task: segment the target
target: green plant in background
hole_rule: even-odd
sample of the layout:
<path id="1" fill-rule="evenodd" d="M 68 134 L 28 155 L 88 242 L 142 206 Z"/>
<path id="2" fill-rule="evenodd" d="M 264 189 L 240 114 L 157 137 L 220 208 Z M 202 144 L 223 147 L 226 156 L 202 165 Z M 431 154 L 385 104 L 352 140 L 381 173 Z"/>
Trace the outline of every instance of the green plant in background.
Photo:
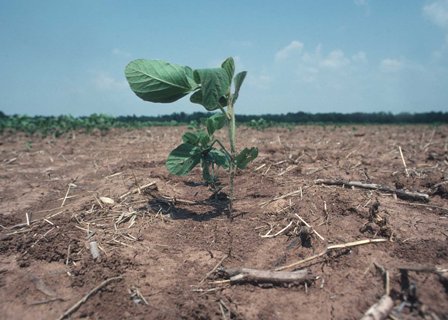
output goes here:
<path id="1" fill-rule="evenodd" d="M 137 96 L 146 101 L 160 103 L 171 103 L 191 93 L 190 101 L 201 105 L 208 111 L 220 110 L 222 112 L 214 114 L 205 121 L 206 130 L 201 129 L 187 132 L 182 136 L 182 143 L 170 153 L 166 162 L 166 166 L 171 173 L 177 175 L 186 175 L 197 165 L 201 164 L 204 180 L 212 185 L 216 183 L 215 168 L 221 167 L 229 171 L 230 177 L 230 210 L 233 196 L 235 170 L 238 168 L 243 169 L 258 156 L 258 149 L 254 147 L 244 149 L 238 153 L 236 149 L 236 129 L 234 105 L 238 98 L 241 86 L 246 76 L 246 70 L 235 75 L 235 67 L 233 58 L 227 58 L 219 68 L 193 69 L 187 66 L 182 66 L 159 60 L 145 60 L 141 59 L 132 61 L 125 67 L 125 74 L 131 88 Z M 214 137 L 214 133 L 226 125 L 228 129 L 230 150 L 225 147 L 223 143 Z"/>
<path id="2" fill-rule="evenodd" d="M 250 127 L 259 131 L 263 131 L 263 130 L 272 126 L 272 124 L 263 118 L 258 118 L 260 119 L 252 119 L 247 125 Z"/>

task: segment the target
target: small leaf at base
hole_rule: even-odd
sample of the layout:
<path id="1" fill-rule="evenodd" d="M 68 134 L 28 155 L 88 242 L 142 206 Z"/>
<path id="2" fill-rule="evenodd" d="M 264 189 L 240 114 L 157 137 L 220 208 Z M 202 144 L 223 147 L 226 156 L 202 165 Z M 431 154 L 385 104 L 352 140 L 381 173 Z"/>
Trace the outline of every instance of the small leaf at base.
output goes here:
<path id="1" fill-rule="evenodd" d="M 225 152 L 215 148 L 214 147 L 211 151 L 210 149 L 209 155 L 213 162 L 217 165 L 224 168 L 224 169 L 228 169 L 230 166 L 230 159 Z"/>
<path id="2" fill-rule="evenodd" d="M 255 159 L 258 155 L 258 150 L 255 146 L 251 148 L 246 148 L 241 151 L 235 158 L 235 160 L 236 164 L 239 169 L 245 169 L 249 163 Z"/>
<path id="3" fill-rule="evenodd" d="M 182 141 L 187 144 L 189 144 L 197 146 L 199 142 L 199 138 L 197 134 L 193 132 L 189 131 L 187 132 L 185 132 L 182 137 Z"/>
<path id="4" fill-rule="evenodd" d="M 187 143 L 183 143 L 176 148 L 170 153 L 166 162 L 166 166 L 170 173 L 177 175 L 185 175 L 189 173 L 200 161 L 201 157 L 201 149 L 198 147 Z"/>

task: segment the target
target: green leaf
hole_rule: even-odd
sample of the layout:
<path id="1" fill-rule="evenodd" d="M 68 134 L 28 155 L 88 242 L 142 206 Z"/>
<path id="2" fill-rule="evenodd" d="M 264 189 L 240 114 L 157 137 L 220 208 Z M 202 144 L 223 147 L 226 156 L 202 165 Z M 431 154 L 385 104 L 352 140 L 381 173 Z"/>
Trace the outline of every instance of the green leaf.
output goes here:
<path id="1" fill-rule="evenodd" d="M 208 148 L 208 144 L 210 143 L 211 139 L 211 138 L 208 134 L 208 133 L 202 130 L 201 130 L 197 132 L 196 133 L 198 137 L 199 141 L 199 142 L 203 148 Z"/>
<path id="2" fill-rule="evenodd" d="M 215 164 L 224 168 L 227 169 L 230 167 L 230 159 L 226 153 L 221 150 L 214 148 L 208 153 L 209 156 Z"/>
<path id="3" fill-rule="evenodd" d="M 229 78 L 229 82 L 230 84 L 232 80 L 234 75 L 235 69 L 235 65 L 234 60 L 232 57 L 228 57 L 222 64 L 221 66 L 227 73 Z"/>
<path id="4" fill-rule="evenodd" d="M 194 103 L 198 103 L 204 106 L 208 111 L 212 111 L 218 109 L 220 106 L 219 102 L 221 98 L 226 96 L 229 92 L 230 86 L 231 81 L 230 81 L 226 70 L 222 68 L 211 68 L 209 69 L 198 69 L 194 71 L 194 77 L 195 81 L 201 85 L 201 89 L 193 94 L 190 100 Z"/>
<path id="5" fill-rule="evenodd" d="M 187 143 L 183 143 L 176 148 L 170 153 L 166 162 L 166 166 L 170 173 L 177 175 L 186 175 L 200 162 L 201 158 L 201 149 L 198 147 Z"/>
<path id="6" fill-rule="evenodd" d="M 247 74 L 246 70 L 237 74 L 234 79 L 235 87 L 235 91 L 233 97 L 233 98 L 234 103 L 237 99 L 238 98 L 240 89 L 245 78 Z"/>
<path id="7" fill-rule="evenodd" d="M 146 101 L 166 103 L 173 102 L 179 99 L 198 88 L 198 84 L 194 81 L 194 77 L 192 69 L 188 67 L 169 63 L 161 60 L 147 60 L 139 59 L 130 62 L 125 69 L 125 74 L 131 88 L 137 96 Z"/>
<path id="8" fill-rule="evenodd" d="M 202 96 L 202 92 L 203 91 L 199 90 L 195 92 L 190 96 L 190 102 L 198 104 L 202 104 L 202 100 L 203 100 Z"/>
<path id="9" fill-rule="evenodd" d="M 224 127 L 226 123 L 226 115 L 222 113 L 217 113 L 219 114 L 215 114 L 208 118 L 207 117 L 206 124 L 207 130 L 209 134 L 209 135 L 213 135 L 215 131 L 216 131 Z"/>
<path id="10" fill-rule="evenodd" d="M 184 133 L 182 137 L 182 141 L 187 144 L 196 145 L 198 145 L 199 139 L 198 135 L 196 133 L 192 132 L 189 131 L 189 132 Z"/>
<path id="11" fill-rule="evenodd" d="M 255 146 L 251 148 L 246 148 L 241 151 L 235 158 L 235 160 L 236 164 L 239 169 L 245 169 L 249 163 L 255 159 L 258 155 L 258 150 Z"/>
<path id="12" fill-rule="evenodd" d="M 185 144 L 189 144 L 195 146 L 200 146 L 202 151 L 208 148 L 209 148 L 209 144 L 211 140 L 211 138 L 207 132 L 203 130 L 199 130 L 195 132 L 188 131 L 190 132 L 183 133 L 182 140 Z"/>

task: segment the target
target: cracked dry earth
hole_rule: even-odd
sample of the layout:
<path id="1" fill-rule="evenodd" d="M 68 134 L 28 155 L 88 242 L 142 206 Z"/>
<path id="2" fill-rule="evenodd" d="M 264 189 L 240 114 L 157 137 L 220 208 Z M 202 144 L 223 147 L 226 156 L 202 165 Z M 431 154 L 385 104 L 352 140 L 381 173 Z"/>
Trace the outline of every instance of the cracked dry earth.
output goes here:
<path id="1" fill-rule="evenodd" d="M 388 271 L 390 292 L 394 305 L 392 319 L 448 319 L 448 287 L 446 270 L 448 262 L 448 126 L 299 126 L 292 129 L 272 128 L 262 131 L 239 127 L 238 147 L 258 146 L 261 154 L 247 170 L 237 173 L 233 218 L 227 219 L 227 179 L 224 172 L 219 172 L 225 189 L 216 196 L 202 183 L 199 168 L 189 176 L 177 177 L 169 174 L 163 164 L 171 148 L 176 146 L 185 127 L 155 127 L 134 131 L 113 130 L 105 134 L 69 134 L 58 139 L 25 136 L 21 134 L 3 134 L 0 141 L 0 319 L 7 319 L 102 319 L 358 319 L 385 294 L 384 271 Z M 272 270 L 317 256 L 286 270 L 307 269 L 311 280 L 286 285 L 263 282 L 234 283 L 227 280 L 222 269 L 239 267 Z M 428 194 L 428 202 L 396 196 L 393 192 L 316 184 L 317 178 L 380 184 L 395 189 Z M 387 239 L 383 242 L 337 248 L 320 255 L 327 247 L 367 239 Z M 93 259 L 91 248 L 96 242 L 99 258 Z M 90 292 L 85 302 L 69 310 Z M 405 171 L 399 147 L 407 166 Z"/>

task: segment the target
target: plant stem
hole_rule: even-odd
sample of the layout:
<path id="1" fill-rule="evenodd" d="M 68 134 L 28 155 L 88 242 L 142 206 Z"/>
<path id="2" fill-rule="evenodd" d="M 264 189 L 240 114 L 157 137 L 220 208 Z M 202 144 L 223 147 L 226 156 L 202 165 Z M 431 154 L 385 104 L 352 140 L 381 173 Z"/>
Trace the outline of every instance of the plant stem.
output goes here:
<path id="1" fill-rule="evenodd" d="M 212 146 L 216 143 L 220 144 L 219 145 L 228 157 L 231 158 L 232 156 L 230 154 L 221 142 L 217 139 L 215 139 L 211 144 L 210 146 Z"/>
<path id="2" fill-rule="evenodd" d="M 230 105 L 228 111 L 230 114 L 229 133 L 230 145 L 230 149 L 232 157 L 234 157 L 236 153 L 236 149 L 235 145 L 236 143 L 235 132 L 236 130 L 235 117 L 233 105 L 231 107 Z"/>
<path id="3" fill-rule="evenodd" d="M 236 128 L 234 108 L 232 95 L 229 95 L 228 102 L 227 113 L 229 116 L 229 131 L 230 151 L 231 155 L 230 170 L 230 192 L 229 215 L 229 219 L 232 213 L 232 208 L 234 189 L 235 166 L 236 148 L 235 146 L 236 142 L 235 136 L 236 136 L 235 132 Z"/>

